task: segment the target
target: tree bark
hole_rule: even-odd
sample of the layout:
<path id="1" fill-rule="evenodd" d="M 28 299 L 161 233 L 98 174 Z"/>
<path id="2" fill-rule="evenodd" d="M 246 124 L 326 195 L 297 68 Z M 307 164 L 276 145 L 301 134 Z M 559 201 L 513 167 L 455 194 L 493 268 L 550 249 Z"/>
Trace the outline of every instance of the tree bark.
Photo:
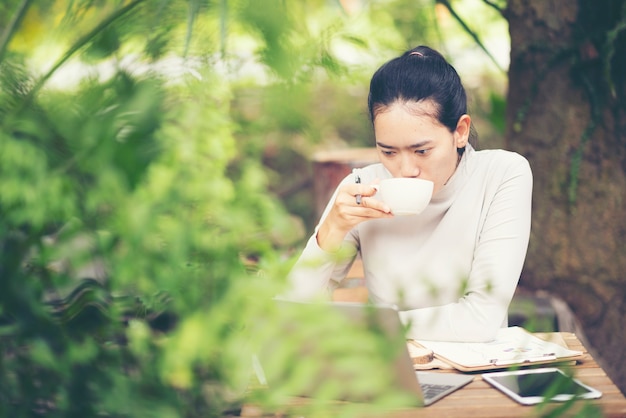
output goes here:
<path id="1" fill-rule="evenodd" d="M 505 16 L 509 23 L 511 42 L 507 119 L 507 148 L 517 151 L 529 159 L 534 175 L 533 220 L 529 250 L 520 286 L 530 289 L 545 289 L 566 301 L 581 324 L 591 349 L 600 356 L 600 362 L 622 392 L 626 394 L 626 243 L 626 57 L 626 31 L 618 25 L 626 26 L 626 8 L 622 1 L 602 0 L 509 0 Z"/>

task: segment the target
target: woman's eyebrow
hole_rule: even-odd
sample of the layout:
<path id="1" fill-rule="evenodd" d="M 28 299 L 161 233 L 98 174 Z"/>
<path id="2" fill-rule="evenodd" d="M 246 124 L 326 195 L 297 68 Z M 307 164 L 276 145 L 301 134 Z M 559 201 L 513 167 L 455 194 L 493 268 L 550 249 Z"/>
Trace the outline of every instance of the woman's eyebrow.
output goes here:
<path id="1" fill-rule="evenodd" d="M 407 148 L 413 149 L 414 148 L 420 148 L 425 146 L 431 143 L 433 141 L 429 140 L 425 140 L 414 144 L 409 145 Z M 383 142 L 376 141 L 376 145 L 382 148 L 389 149 L 398 149 L 398 147 L 393 146 L 382 143 Z"/>
<path id="2" fill-rule="evenodd" d="M 378 141 L 376 141 L 376 145 L 382 148 L 391 149 L 395 149 L 397 148 L 389 145 L 387 145 Z"/>

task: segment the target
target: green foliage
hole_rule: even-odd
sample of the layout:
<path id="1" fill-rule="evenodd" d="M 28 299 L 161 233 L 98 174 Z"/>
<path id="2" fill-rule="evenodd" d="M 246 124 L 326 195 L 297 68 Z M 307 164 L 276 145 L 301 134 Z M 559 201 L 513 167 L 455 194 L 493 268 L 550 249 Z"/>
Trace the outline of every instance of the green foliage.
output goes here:
<path id="1" fill-rule="evenodd" d="M 4 32 L 0 71 L 0 416 L 220 416 L 240 405 L 245 396 L 267 407 L 279 405 L 282 390 L 249 392 L 252 374 L 251 354 L 272 341 L 284 343 L 274 357 L 275 364 L 292 365 L 295 343 L 309 334 L 283 335 L 280 315 L 273 308 L 272 296 L 280 292 L 290 264 L 290 247 L 304 236 L 271 189 L 283 174 L 280 166 L 268 169 L 268 146 L 283 147 L 295 136 L 321 139 L 315 111 L 315 83 L 324 73 L 340 82 L 349 72 L 332 48 L 337 40 L 364 47 L 362 36 L 347 31 L 340 17 L 333 17 L 329 26 L 315 28 L 306 20 L 307 13 L 329 13 L 317 2 L 291 6 L 284 2 L 266 1 L 263 8 L 244 2 L 135 2 L 68 1 L 64 2 L 11 2 L 0 7 L 14 17 L 19 7 L 25 12 Z M 373 379 L 362 383 L 367 391 L 384 387 L 369 358 L 372 350 L 384 349 L 383 339 L 351 332 L 331 317 L 316 315 L 300 318 L 305 333 L 341 335 L 341 339 L 329 339 L 324 349 L 331 353 L 354 351 L 348 343 L 363 338 L 362 353 L 346 359 L 346 371 L 369 365 Z M 236 67 L 226 54 L 229 38 L 254 40 L 258 80 L 219 70 L 224 66 Z M 240 94 L 248 86 L 263 105 L 258 118 L 243 117 Z M 319 366 L 321 358 L 302 359 L 285 383 L 296 385 L 306 382 L 308 373 Z M 194 56 L 183 64 L 183 75 L 163 75 L 158 60 L 180 56 Z M 391 406 L 400 400 L 393 392 L 380 399 L 379 407 Z M 333 398 L 339 388 L 323 387 L 321 400 Z M 71 64 L 92 72 L 85 76 L 67 71 Z M 113 65 L 109 76 L 93 70 L 103 64 Z M 123 57 L 136 56 L 136 67 L 121 65 Z M 306 155 L 306 148 L 284 147 L 298 155 Z M 213 29 L 231 27 L 230 38 Z M 346 408 L 337 414 L 353 416 L 358 412 Z M 312 411 L 321 411 L 325 405 L 314 403 Z M 266 139 L 279 131 L 276 143 Z"/>
<path id="2" fill-rule="evenodd" d="M 403 49 L 409 49 L 423 43 L 427 40 L 437 39 L 437 25 L 435 13 L 434 2 L 421 0 L 398 0 L 400 1 L 382 2 L 374 3 L 372 7 L 374 8 L 376 13 L 387 15 L 386 17 L 393 19 L 393 24 L 397 29 L 404 41 Z"/>

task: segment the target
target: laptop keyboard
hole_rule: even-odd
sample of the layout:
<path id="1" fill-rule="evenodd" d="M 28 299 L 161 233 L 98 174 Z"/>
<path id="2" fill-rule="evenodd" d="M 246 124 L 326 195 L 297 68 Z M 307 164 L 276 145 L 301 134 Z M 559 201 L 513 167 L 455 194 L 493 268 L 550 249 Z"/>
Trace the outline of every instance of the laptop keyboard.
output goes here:
<path id="1" fill-rule="evenodd" d="M 428 384 L 420 384 L 423 393 L 424 399 L 429 399 L 433 398 L 450 389 L 454 387 L 453 385 Z"/>

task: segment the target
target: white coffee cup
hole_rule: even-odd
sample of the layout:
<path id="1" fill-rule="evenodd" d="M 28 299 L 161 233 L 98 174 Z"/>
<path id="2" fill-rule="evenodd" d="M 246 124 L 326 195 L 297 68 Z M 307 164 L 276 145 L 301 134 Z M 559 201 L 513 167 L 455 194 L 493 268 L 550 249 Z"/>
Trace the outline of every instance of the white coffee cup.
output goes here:
<path id="1" fill-rule="evenodd" d="M 431 199 L 434 185 L 432 181 L 414 178 L 389 178 L 381 181 L 379 187 L 377 197 L 389 206 L 394 215 L 415 215 L 421 213 L 429 203 Z"/>

